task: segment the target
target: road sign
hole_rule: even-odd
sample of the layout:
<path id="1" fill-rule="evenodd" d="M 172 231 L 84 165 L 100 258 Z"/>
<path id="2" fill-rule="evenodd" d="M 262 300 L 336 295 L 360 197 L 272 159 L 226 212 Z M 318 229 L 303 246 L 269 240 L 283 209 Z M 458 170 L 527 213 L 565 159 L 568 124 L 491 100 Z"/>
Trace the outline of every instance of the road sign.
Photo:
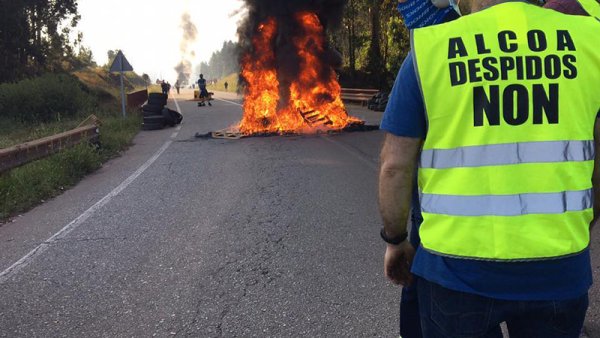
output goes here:
<path id="1" fill-rule="evenodd" d="M 122 52 L 123 51 L 118 51 L 117 55 L 114 60 L 110 68 L 110 72 L 118 72 L 133 71 L 133 68 L 126 58 Z"/>
<path id="2" fill-rule="evenodd" d="M 125 57 L 123 53 L 119 50 L 110 68 L 110 72 L 119 72 L 120 74 L 121 91 L 122 103 L 122 113 L 124 118 L 126 116 L 125 99 L 124 85 L 123 80 L 123 72 L 128 71 L 133 71 L 133 67 L 131 65 Z"/>

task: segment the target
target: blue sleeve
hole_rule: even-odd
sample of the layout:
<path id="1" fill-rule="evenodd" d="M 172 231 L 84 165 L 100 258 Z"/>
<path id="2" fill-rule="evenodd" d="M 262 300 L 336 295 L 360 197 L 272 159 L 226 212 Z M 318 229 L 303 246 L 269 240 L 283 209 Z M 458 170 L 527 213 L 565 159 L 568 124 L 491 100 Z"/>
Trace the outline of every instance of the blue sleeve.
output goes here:
<path id="1" fill-rule="evenodd" d="M 388 132 L 397 136 L 420 138 L 425 138 L 426 134 L 426 123 L 424 103 L 416 75 L 413 65 L 413 57 L 411 51 L 404 61 L 398 74 L 394 85 L 390 94 L 388 104 L 383 116 L 380 128 Z"/>

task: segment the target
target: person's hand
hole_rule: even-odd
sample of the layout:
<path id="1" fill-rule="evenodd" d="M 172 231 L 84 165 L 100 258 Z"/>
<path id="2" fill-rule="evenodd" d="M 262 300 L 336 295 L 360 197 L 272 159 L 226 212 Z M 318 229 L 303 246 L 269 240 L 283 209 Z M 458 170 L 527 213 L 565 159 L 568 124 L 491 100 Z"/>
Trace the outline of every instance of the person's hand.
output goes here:
<path id="1" fill-rule="evenodd" d="M 412 284 L 413 280 L 413 276 L 410 271 L 415 253 L 415 248 L 411 245 L 409 241 L 406 240 L 397 245 L 388 244 L 384 258 L 384 272 L 386 277 L 395 284 L 400 284 L 404 286 Z"/>

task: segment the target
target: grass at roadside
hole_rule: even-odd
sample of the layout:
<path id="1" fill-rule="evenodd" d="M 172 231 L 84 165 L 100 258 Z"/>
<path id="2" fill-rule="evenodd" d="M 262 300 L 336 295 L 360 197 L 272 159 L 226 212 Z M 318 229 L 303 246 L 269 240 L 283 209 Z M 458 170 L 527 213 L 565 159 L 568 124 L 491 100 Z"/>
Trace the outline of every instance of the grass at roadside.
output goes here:
<path id="1" fill-rule="evenodd" d="M 224 83 L 226 82 L 228 83 L 228 87 L 227 91 L 235 93 L 238 89 L 238 76 L 237 72 L 226 77 L 219 80 L 216 84 L 208 86 L 207 87 L 208 90 L 219 91 L 226 91 L 225 88 Z"/>
<path id="2" fill-rule="evenodd" d="M 0 149 L 52 135 L 72 129 L 92 113 L 96 115 L 102 123 L 100 130 L 100 148 L 85 144 L 72 148 L 12 170 L 0 175 L 0 223 L 13 215 L 30 209 L 42 201 L 60 194 L 64 190 L 74 185 L 86 175 L 96 170 L 107 160 L 116 156 L 130 145 L 141 124 L 140 114 L 130 114 L 128 119 L 124 119 L 116 112 L 120 111 L 119 76 L 109 73 L 106 69 L 95 67 L 78 71 L 73 74 L 51 73 L 13 83 L 0 83 Z M 142 78 L 131 72 L 125 80 L 125 87 L 130 91 L 145 85 Z"/>
<path id="3" fill-rule="evenodd" d="M 32 125 L 8 119 L 0 119 L 0 149 L 49 136 L 77 127 L 78 125 L 83 119 L 77 119 L 49 122 L 51 123 L 43 123 Z"/>
<path id="4" fill-rule="evenodd" d="M 125 119 L 114 115 L 102 114 L 99 117 L 102 122 L 100 141 L 101 145 L 99 149 L 87 144 L 83 144 L 41 160 L 33 162 L 0 175 L 0 222 L 15 214 L 29 209 L 46 199 L 56 196 L 66 189 L 76 184 L 86 175 L 98 169 L 105 161 L 116 156 L 130 145 L 133 138 L 139 130 L 140 118 L 137 114 L 131 114 Z M 13 127 L 10 131 L 0 130 L 0 148 L 13 144 L 50 135 L 70 129 L 77 126 L 78 122 L 74 120 L 54 123 L 19 129 Z"/>

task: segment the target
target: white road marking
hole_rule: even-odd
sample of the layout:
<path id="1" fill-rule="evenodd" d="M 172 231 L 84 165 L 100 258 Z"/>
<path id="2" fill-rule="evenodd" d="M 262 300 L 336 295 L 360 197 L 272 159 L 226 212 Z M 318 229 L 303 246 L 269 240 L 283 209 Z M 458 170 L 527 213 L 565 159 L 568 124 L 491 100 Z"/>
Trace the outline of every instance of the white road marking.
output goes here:
<path id="1" fill-rule="evenodd" d="M 225 102 L 239 106 L 243 106 L 242 104 L 235 102 L 227 100 L 216 98 L 214 99 L 216 100 Z"/>
<path id="2" fill-rule="evenodd" d="M 52 236 L 32 250 L 23 257 L 6 269 L 0 273 L 0 284 L 3 284 L 29 265 L 34 260 L 50 248 L 50 246 L 66 236 L 86 221 L 96 212 L 110 202 L 113 198 L 117 196 L 131 184 L 153 164 L 167 149 L 174 141 L 168 140 L 155 154 L 131 175 L 112 191 Z M 179 127 L 177 131 L 172 138 L 175 138 L 181 128 Z M 179 111 L 180 109 L 177 100 L 174 101 Z"/>
<path id="3" fill-rule="evenodd" d="M 173 98 L 178 112 L 181 113 L 181 109 L 179 105 L 177 100 L 174 98 Z M 180 130 L 181 126 L 177 127 L 180 128 L 177 130 Z"/>

